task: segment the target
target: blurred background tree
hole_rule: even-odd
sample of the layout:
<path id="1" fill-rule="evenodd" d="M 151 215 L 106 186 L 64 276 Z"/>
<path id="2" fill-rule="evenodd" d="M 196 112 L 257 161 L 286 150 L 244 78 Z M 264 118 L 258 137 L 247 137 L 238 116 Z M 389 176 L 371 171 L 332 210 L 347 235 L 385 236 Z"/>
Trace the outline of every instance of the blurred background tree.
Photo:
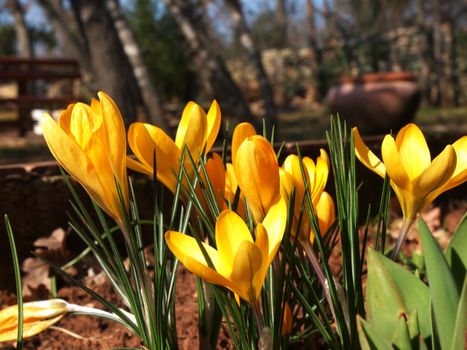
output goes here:
<path id="1" fill-rule="evenodd" d="M 467 105 L 467 4 L 461 0 L 262 0 L 252 2 L 244 0 L 30 0 L 0 0 L 0 50 L 2 55 L 40 56 L 57 55 L 73 57 L 79 61 L 82 72 L 82 95 L 93 95 L 98 88 L 108 91 L 121 107 L 128 121 L 143 117 L 167 129 L 167 120 L 179 110 L 178 104 L 193 98 L 207 105 L 212 98 L 217 98 L 227 116 L 255 121 L 266 116 L 271 123 L 288 107 L 321 107 L 325 102 L 326 93 L 338 78 L 371 72 L 412 71 L 416 73 L 425 105 L 442 106 Z"/>

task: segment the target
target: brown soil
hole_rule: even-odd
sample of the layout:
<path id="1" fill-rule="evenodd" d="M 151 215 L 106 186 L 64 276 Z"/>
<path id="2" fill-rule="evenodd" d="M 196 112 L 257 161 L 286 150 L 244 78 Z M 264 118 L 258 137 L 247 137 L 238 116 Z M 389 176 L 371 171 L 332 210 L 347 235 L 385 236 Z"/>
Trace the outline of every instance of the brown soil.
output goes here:
<path id="1" fill-rule="evenodd" d="M 141 347 L 139 339 L 122 326 L 113 322 L 92 317 L 82 316 L 66 316 L 54 327 L 24 342 L 23 350 L 57 350 L 61 349 L 74 350 L 96 350 L 127 347 Z M 177 329 L 180 349 L 198 349 L 198 343 L 196 285 L 194 276 L 181 266 L 178 271 L 177 282 L 176 303 Z M 65 299 L 69 302 L 87 306 L 102 307 L 94 299 L 78 287 L 64 287 L 59 290 L 58 297 Z M 93 285 L 92 288 L 108 300 L 117 303 L 118 298 L 108 282 L 98 285 Z M 0 310 L 8 305 L 16 304 L 16 298 L 12 293 L 0 291 Z M 225 332 L 221 335 L 218 348 L 229 349 L 229 343 L 226 339 Z M 12 343 L 0 345 L 0 350 L 14 350 Z"/>

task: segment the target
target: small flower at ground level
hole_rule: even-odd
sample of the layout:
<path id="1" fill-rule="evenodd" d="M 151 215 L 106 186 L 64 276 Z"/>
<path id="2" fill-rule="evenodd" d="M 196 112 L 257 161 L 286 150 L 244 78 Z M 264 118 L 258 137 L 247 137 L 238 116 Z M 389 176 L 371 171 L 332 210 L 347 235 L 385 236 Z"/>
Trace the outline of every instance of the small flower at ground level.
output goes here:
<path id="1" fill-rule="evenodd" d="M 51 152 L 60 165 L 79 182 L 98 205 L 121 225 L 123 224 L 123 217 L 117 189 L 116 180 L 120 187 L 125 204 L 128 208 L 128 190 L 126 168 L 126 140 L 124 124 L 119 110 L 112 99 L 103 92 L 98 92 L 99 100 L 92 99 L 91 105 L 80 103 L 72 104 L 60 115 L 57 124 L 50 115 L 45 115 L 41 122 L 45 139 Z"/>
<path id="2" fill-rule="evenodd" d="M 294 219 L 294 231 L 296 231 L 300 215 L 303 211 L 300 227 L 300 234 L 306 239 L 311 238 L 311 224 L 307 212 L 302 209 L 303 203 L 307 209 L 308 205 L 305 197 L 306 189 L 298 155 L 292 154 L 286 158 L 280 171 L 281 195 L 288 201 L 295 188 Z M 328 179 L 329 171 L 329 158 L 325 150 L 321 148 L 320 154 L 315 163 L 310 157 L 302 157 L 302 163 L 306 181 L 313 205 L 315 209 L 321 198 Z M 324 209 L 321 214 L 324 215 Z"/>
<path id="3" fill-rule="evenodd" d="M 232 211 L 226 210 L 221 213 L 216 222 L 215 235 L 217 250 L 203 242 L 202 244 L 208 256 L 210 264 L 206 259 L 196 239 L 180 232 L 168 231 L 165 236 L 167 244 L 172 252 L 185 266 L 189 270 L 208 282 L 226 287 L 246 301 L 253 305 L 257 301 L 268 269 L 280 245 L 285 229 L 287 210 L 287 206 L 284 200 L 280 199 L 275 205 L 270 208 L 262 223 L 257 223 L 254 241 L 246 224 L 240 216 Z"/>
<path id="4" fill-rule="evenodd" d="M 34 336 L 60 320 L 68 311 L 68 303 L 60 299 L 53 299 L 51 300 L 23 303 L 23 338 Z M 14 305 L 6 308 L 0 311 L 0 342 L 9 341 L 14 341 L 17 339 L 18 329 L 18 306 Z"/>
<path id="5" fill-rule="evenodd" d="M 316 206 L 316 213 L 318 221 L 320 233 L 322 235 L 326 234 L 329 229 L 330 229 L 336 218 L 335 205 L 332 197 L 327 191 L 322 192 L 319 200 Z M 313 244 L 314 238 L 314 233 L 315 232 L 311 231 L 310 236 L 310 240 Z"/>
<path id="6" fill-rule="evenodd" d="M 386 135 L 382 144 L 382 161 L 365 145 L 357 129 L 353 128 L 356 156 L 365 166 L 380 176 L 384 178 L 387 172 L 390 179 L 390 183 L 400 203 L 405 221 L 393 253 L 393 259 L 397 255 L 406 234 L 417 216 L 421 212 L 437 197 L 442 193 L 465 182 L 467 178 L 467 136 L 464 136 L 451 145 L 447 145 L 443 151 L 432 161 L 430 152 L 424 136 L 421 131 L 416 125 L 411 123 L 402 128 L 397 135 L 395 140 L 391 135 Z"/>
<path id="7" fill-rule="evenodd" d="M 279 169 L 276 155 L 272 146 L 264 137 L 258 135 L 254 135 L 245 139 L 240 145 L 236 151 L 235 158 L 233 165 L 238 185 L 247 201 L 250 210 L 256 223 L 261 222 L 270 208 L 281 198 L 280 191 Z"/>
<path id="8" fill-rule="evenodd" d="M 283 318 L 281 336 L 286 336 L 292 333 L 293 327 L 293 315 L 291 311 L 290 307 L 288 303 L 285 303 L 284 312 Z"/>
<path id="9" fill-rule="evenodd" d="M 128 144 L 138 160 L 135 160 L 129 157 L 127 161 L 128 167 L 136 171 L 150 175 L 153 175 L 154 169 L 154 155 L 156 158 L 157 178 L 168 188 L 174 193 L 177 185 L 177 175 L 180 169 L 180 162 L 185 145 L 196 163 L 199 155 L 204 149 L 207 153 L 212 147 L 218 134 L 221 122 L 221 112 L 219 106 L 214 99 L 207 114 L 200 106 L 193 102 L 188 102 L 183 111 L 174 142 L 162 129 L 146 123 L 136 122 L 131 125 L 128 134 Z M 193 170 L 188 155 L 185 156 L 184 166 L 188 174 L 192 174 Z"/>
<path id="10" fill-rule="evenodd" d="M 221 211 L 228 208 L 224 199 L 226 184 L 225 186 L 226 178 L 226 171 L 222 159 L 220 155 L 214 152 L 210 158 L 206 162 L 205 166 L 208 177 L 213 190 L 215 199 L 218 206 Z M 198 198 L 201 200 L 203 207 L 207 209 L 207 200 L 201 190 L 201 184 L 196 189 Z M 207 192 L 208 190 L 208 186 L 206 177 L 203 171 L 200 172 L 201 179 Z"/>
<path id="11" fill-rule="evenodd" d="M 464 136 L 451 145 L 447 145 L 443 151 L 432 161 L 429 149 L 423 134 L 415 124 L 409 124 L 400 130 L 395 139 L 390 135 L 385 136 L 382 146 L 382 162 L 364 143 L 357 129 L 353 129 L 355 140 L 355 148 L 358 159 L 368 168 L 384 178 L 387 172 L 391 185 L 399 200 L 405 219 L 410 220 L 427 207 L 440 194 L 467 181 L 467 136 Z"/>

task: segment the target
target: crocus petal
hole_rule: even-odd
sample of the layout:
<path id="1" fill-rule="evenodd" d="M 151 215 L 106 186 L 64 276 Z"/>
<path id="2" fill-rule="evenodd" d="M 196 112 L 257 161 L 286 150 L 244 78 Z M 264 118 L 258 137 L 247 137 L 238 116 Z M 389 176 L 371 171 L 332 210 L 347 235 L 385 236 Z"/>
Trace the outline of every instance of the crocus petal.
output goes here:
<path id="1" fill-rule="evenodd" d="M 393 183 L 397 186 L 403 189 L 411 189 L 411 182 L 409 177 L 407 174 L 401 161 L 399 153 L 394 140 L 391 135 L 386 135 L 383 141 L 382 146 L 382 155 L 384 163 L 386 167 L 387 172 Z"/>
<path id="2" fill-rule="evenodd" d="M 446 181 L 450 179 L 456 167 L 456 153 L 451 145 L 448 145 L 419 176 L 415 180 L 413 186 L 414 195 L 422 196 L 431 192 L 442 186 Z"/>
<path id="3" fill-rule="evenodd" d="M 101 115 L 95 115 L 89 106 L 83 103 L 76 103 L 71 115 L 70 126 L 70 131 L 72 136 L 80 147 L 84 150 L 86 150 L 90 139 L 96 133 L 98 129 L 102 127 L 103 119 Z"/>
<path id="4" fill-rule="evenodd" d="M 58 321 L 68 312 L 67 305 L 68 305 L 64 300 L 58 299 L 24 303 L 23 306 L 23 337 L 25 338 L 30 337 L 39 333 Z M 0 342 L 7 341 L 13 341 L 17 339 L 18 328 L 18 306 L 14 305 L 6 308 L 0 311 Z"/>
<path id="5" fill-rule="evenodd" d="M 333 199 L 330 194 L 326 192 L 322 192 L 319 200 L 316 206 L 316 212 L 317 216 L 321 235 L 326 234 L 329 229 L 335 221 L 335 207 Z"/>
<path id="6" fill-rule="evenodd" d="M 200 106 L 193 102 L 189 102 L 184 109 L 177 131 L 175 142 L 176 145 L 182 152 L 185 145 L 186 146 L 194 160 L 197 161 L 198 157 L 198 153 L 202 151 L 207 137 L 207 121 L 205 112 Z"/>
<path id="7" fill-rule="evenodd" d="M 59 117 L 58 120 L 59 127 L 67 134 L 71 134 L 70 127 L 71 117 L 72 111 L 74 107 L 74 104 L 70 104 L 65 111 L 62 112 Z"/>
<path id="8" fill-rule="evenodd" d="M 136 122 L 132 124 L 129 129 L 128 136 L 128 141 L 131 149 L 141 163 L 147 168 L 153 169 L 154 152 L 156 152 L 156 158 L 157 178 L 174 193 L 177 183 L 176 175 L 178 174 L 179 166 L 180 151 L 170 137 L 166 135 L 162 129 L 149 124 Z M 130 163 L 131 167 L 135 163 Z"/>
<path id="9" fill-rule="evenodd" d="M 235 173 L 238 183 L 251 209 L 254 218 L 256 222 L 261 222 L 269 208 L 277 201 L 280 195 L 280 186 L 279 173 L 276 155 L 270 143 L 263 137 L 256 135 L 244 141 L 240 146 L 236 154 Z"/>
<path id="10" fill-rule="evenodd" d="M 284 198 L 281 197 L 269 210 L 262 223 L 267 232 L 269 241 L 269 246 L 267 266 L 271 263 L 279 247 L 282 240 L 286 225 L 287 217 L 287 204 Z"/>
<path id="11" fill-rule="evenodd" d="M 219 106 L 216 100 L 214 100 L 211 105 L 208 112 L 206 117 L 207 119 L 207 132 L 206 149 L 207 153 L 212 147 L 217 137 L 220 128 L 221 122 L 221 111 Z"/>
<path id="12" fill-rule="evenodd" d="M 463 136 L 452 145 L 456 153 L 456 167 L 451 177 L 439 190 L 439 194 L 459 185 L 467 181 L 467 136 Z"/>
<path id="13" fill-rule="evenodd" d="M 215 230 L 217 247 L 221 261 L 226 270 L 231 270 L 237 253 L 241 244 L 245 241 L 253 242 L 251 234 L 246 224 L 238 214 L 229 210 L 224 210 L 219 216 L 216 222 L 216 226 Z"/>
<path id="14" fill-rule="evenodd" d="M 217 204 L 222 211 L 225 205 L 224 199 L 225 185 L 225 170 L 224 165 L 222 159 L 219 154 L 213 153 L 211 158 L 208 159 L 205 166 L 211 185 L 213 189 Z M 207 182 L 202 171 L 201 176 L 204 182 Z"/>
<path id="15" fill-rule="evenodd" d="M 220 272 L 223 271 L 218 252 L 213 248 L 203 242 L 202 244 L 213 264 L 215 269 L 210 268 L 197 242 L 194 238 L 179 232 L 173 231 L 167 231 L 165 235 L 165 239 L 168 246 L 172 252 L 189 271 L 213 284 L 225 285 L 229 284 L 226 278 L 222 276 Z M 230 274 L 230 271 L 225 272 Z"/>
<path id="16" fill-rule="evenodd" d="M 263 267 L 264 259 L 263 252 L 253 243 L 249 241 L 243 241 L 238 248 L 233 264 L 233 268 L 229 278 L 232 283 L 233 291 L 239 295 L 243 299 L 250 303 L 254 303 L 258 299 L 264 279 L 266 271 Z"/>
<path id="17" fill-rule="evenodd" d="M 410 180 L 412 181 L 422 173 L 431 163 L 431 157 L 429 149 L 425 139 L 420 129 L 414 124 L 410 123 L 401 129 L 397 134 L 395 142 L 399 152 L 400 160 Z"/>
<path id="18" fill-rule="evenodd" d="M 99 104 L 104 122 L 104 127 L 106 134 L 105 140 L 109 156 L 112 164 L 114 168 L 114 172 L 120 183 L 127 182 L 126 167 L 126 136 L 124 123 L 120 112 L 114 101 L 109 96 L 103 92 L 99 92 L 98 95 L 100 99 L 100 103 Z M 122 189 L 126 189 L 128 186 L 122 186 Z M 128 196 L 124 195 L 124 199 Z M 93 106 L 91 103 L 91 110 Z"/>
<path id="19" fill-rule="evenodd" d="M 282 168 L 279 168 L 280 182 L 281 190 L 280 188 L 281 197 L 282 197 L 288 202 L 291 195 L 295 187 L 295 185 L 293 177 Z"/>
<path id="20" fill-rule="evenodd" d="M 377 174 L 383 178 L 385 178 L 386 170 L 385 166 L 381 160 L 369 149 L 363 141 L 361 137 L 357 128 L 353 128 L 352 131 L 353 131 L 355 146 L 355 152 L 358 159 L 369 169 Z"/>
<path id="21" fill-rule="evenodd" d="M 293 316 L 290 307 L 288 303 L 285 303 L 284 310 L 284 312 L 282 324 L 282 329 L 281 334 L 282 336 L 286 336 L 292 332 L 293 328 Z"/>
<path id="22" fill-rule="evenodd" d="M 237 125 L 234 130 L 232 138 L 231 154 L 232 158 L 232 164 L 235 164 L 236 157 L 238 149 L 243 142 L 244 141 L 248 138 L 252 136 L 256 135 L 256 131 L 250 123 L 244 122 Z"/>
<path id="23" fill-rule="evenodd" d="M 94 167 L 90 160 L 85 154 L 79 145 L 62 130 L 50 115 L 45 114 L 42 120 L 42 127 L 45 139 L 50 150 L 54 157 L 62 167 L 76 179 L 86 190 L 92 198 L 99 202 L 99 194 L 103 192 L 104 188 Z"/>

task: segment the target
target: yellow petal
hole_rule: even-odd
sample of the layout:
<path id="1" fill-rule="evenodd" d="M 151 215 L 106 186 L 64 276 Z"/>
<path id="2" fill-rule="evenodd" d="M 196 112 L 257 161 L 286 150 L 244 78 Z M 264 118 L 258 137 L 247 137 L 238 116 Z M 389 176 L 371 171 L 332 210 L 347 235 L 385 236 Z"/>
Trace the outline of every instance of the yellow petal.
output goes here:
<path id="1" fill-rule="evenodd" d="M 95 115 L 89 106 L 83 103 L 77 103 L 74 107 L 71 114 L 70 126 L 70 130 L 71 134 L 79 146 L 85 151 L 91 138 L 103 125 L 103 120 L 101 115 Z"/>
<path id="2" fill-rule="evenodd" d="M 240 188 L 248 202 L 256 222 L 261 222 L 269 209 L 280 197 L 280 189 L 279 170 L 275 153 L 269 142 L 261 136 L 256 135 L 249 138 L 242 143 L 239 148 L 236 155 L 236 162 L 234 165 L 236 177 Z"/>
<path id="3" fill-rule="evenodd" d="M 258 298 L 261 290 L 265 275 L 267 270 L 263 267 L 264 260 L 263 253 L 253 242 L 247 241 L 243 241 L 238 248 L 233 264 L 233 269 L 229 278 L 232 283 L 233 291 L 238 294 L 241 298 L 250 303 L 254 303 Z"/>
<path id="4" fill-rule="evenodd" d="M 225 286 L 230 284 L 226 278 L 220 274 L 221 263 L 218 252 L 213 248 L 203 242 L 202 244 L 213 264 L 215 269 L 209 267 L 207 262 L 197 242 L 194 238 L 179 232 L 173 231 L 167 231 L 165 235 L 165 239 L 168 246 L 172 252 L 188 270 L 203 279 L 211 283 Z M 229 271 L 225 273 L 231 273 Z"/>
<path id="5" fill-rule="evenodd" d="M 244 122 L 239 124 L 235 127 L 234 132 L 232 138 L 231 154 L 232 158 L 232 164 L 235 164 L 236 157 L 238 149 L 243 142 L 244 141 L 248 138 L 257 134 L 253 126 L 249 123 Z"/>
<path id="6" fill-rule="evenodd" d="M 131 149 L 137 158 L 143 165 L 145 169 L 153 169 L 154 151 L 156 155 L 157 178 L 174 193 L 177 183 L 176 175 L 179 173 L 179 165 L 180 151 L 170 137 L 161 129 L 152 125 L 144 123 L 133 123 L 130 127 L 128 134 L 128 141 Z M 133 162 L 130 166 L 135 166 Z"/>
<path id="7" fill-rule="evenodd" d="M 456 153 L 456 167 L 451 177 L 440 189 L 439 194 L 457 186 L 467 181 L 467 136 L 463 136 L 463 137 L 456 141 L 452 146 Z"/>
<path id="8" fill-rule="evenodd" d="M 216 222 L 216 226 L 215 230 L 217 247 L 224 271 L 232 270 L 235 257 L 241 244 L 245 241 L 253 242 L 251 234 L 246 224 L 240 216 L 234 212 L 229 210 L 224 210 L 219 216 Z"/>
<path id="9" fill-rule="evenodd" d="M 413 189 L 415 196 L 423 197 L 427 194 L 441 187 L 444 183 L 450 179 L 456 167 L 456 153 L 451 145 L 448 145 L 419 176 L 414 181 Z"/>
<path id="10" fill-rule="evenodd" d="M 319 200 L 316 206 L 316 212 L 317 216 L 321 235 L 326 234 L 329 229 L 335 221 L 335 207 L 333 199 L 328 192 L 322 192 Z"/>
<path id="11" fill-rule="evenodd" d="M 185 144 L 196 163 L 198 157 L 198 153 L 202 151 L 207 137 L 207 120 L 205 112 L 200 106 L 193 102 L 188 102 L 184 110 L 177 130 L 175 142 L 176 145 L 182 152 Z"/>
<path id="12" fill-rule="evenodd" d="M 295 185 L 293 177 L 282 168 L 279 168 L 280 182 L 281 190 L 280 188 L 281 197 L 283 197 L 286 201 L 288 203 L 290 197 L 295 187 Z"/>
<path id="13" fill-rule="evenodd" d="M 286 225 L 287 217 L 287 204 L 284 198 L 281 197 L 269 210 L 267 214 L 262 223 L 268 234 L 269 246 L 267 266 L 271 263 L 279 247 L 282 240 Z"/>
<path id="14" fill-rule="evenodd" d="M 93 164 L 74 139 L 70 138 L 57 124 L 49 115 L 44 115 L 42 122 L 42 126 L 44 137 L 51 152 L 60 165 L 69 173 L 84 187 L 91 197 L 99 203 L 103 203 L 100 199 L 101 195 L 105 191 L 104 186 L 100 181 L 100 179 Z"/>
<path id="15" fill-rule="evenodd" d="M 216 100 L 213 100 L 206 117 L 207 119 L 207 131 L 206 150 L 207 153 L 212 147 L 217 137 L 220 128 L 221 122 L 221 111 L 219 106 Z"/>
<path id="16" fill-rule="evenodd" d="M 398 149 L 401 162 L 410 180 L 412 181 L 422 173 L 431 163 L 431 155 L 428 146 L 421 130 L 414 124 L 410 123 L 400 130 L 396 137 L 396 145 Z"/>
<path id="17" fill-rule="evenodd" d="M 152 167 L 149 166 L 134 159 L 130 156 L 127 156 L 127 166 L 128 168 L 141 173 L 151 176 L 153 175 L 153 171 Z"/>
<path id="18" fill-rule="evenodd" d="M 405 170 L 403 165 L 401 162 L 400 156 L 394 140 L 391 135 L 386 135 L 383 141 L 382 146 L 382 155 L 383 159 L 388 175 L 393 183 L 398 187 L 408 190 L 411 188 L 411 182 L 409 177 Z"/>
<path id="19" fill-rule="evenodd" d="M 69 104 L 71 105 L 68 105 L 67 109 L 61 113 L 58 119 L 58 124 L 61 129 L 67 134 L 71 134 L 70 128 L 71 118 L 72 111 L 74 107 L 74 104 Z"/>
<path id="20" fill-rule="evenodd" d="M 382 162 L 366 145 L 363 141 L 361 137 L 357 128 L 352 128 L 353 132 L 355 145 L 355 152 L 358 159 L 369 169 L 377 174 L 383 178 L 385 178 L 386 170 L 385 166 Z"/>
<path id="21" fill-rule="evenodd" d="M 63 300 L 56 299 L 42 301 L 23 303 L 23 337 L 26 338 L 39 333 L 51 325 L 57 322 L 67 311 L 67 303 Z M 6 308 L 0 311 L 0 341 L 13 341 L 17 339 L 18 313 L 18 306 L 14 305 Z"/>
<path id="22" fill-rule="evenodd" d="M 103 92 L 99 92 L 98 95 L 100 99 L 99 105 L 104 123 L 105 131 L 105 137 L 104 139 L 115 175 L 119 181 L 121 186 L 124 198 L 127 198 L 127 192 L 126 157 L 126 135 L 124 123 L 120 112 L 114 101 L 109 96 Z M 91 109 L 93 109 L 93 105 L 91 103 Z"/>
<path id="23" fill-rule="evenodd" d="M 217 204 L 222 211 L 225 205 L 224 199 L 225 185 L 225 170 L 223 162 L 221 157 L 217 153 L 213 153 L 211 158 L 208 159 L 205 166 L 213 189 Z M 202 177 L 203 181 L 205 181 L 203 172 L 201 172 Z"/>

